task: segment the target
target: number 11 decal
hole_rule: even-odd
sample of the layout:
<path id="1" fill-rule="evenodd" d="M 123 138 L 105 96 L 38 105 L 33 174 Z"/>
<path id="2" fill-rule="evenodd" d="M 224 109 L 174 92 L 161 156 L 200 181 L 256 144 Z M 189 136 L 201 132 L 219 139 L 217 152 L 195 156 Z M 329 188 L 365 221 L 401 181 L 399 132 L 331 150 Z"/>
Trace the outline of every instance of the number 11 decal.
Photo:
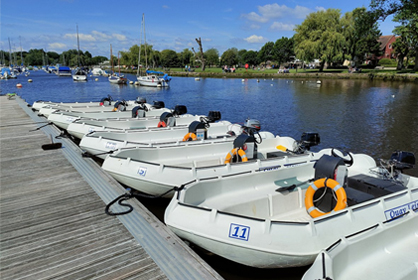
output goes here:
<path id="1" fill-rule="evenodd" d="M 250 227 L 242 225 L 236 224 L 230 224 L 229 233 L 229 237 L 232 238 L 248 241 L 249 237 L 250 229 Z"/>

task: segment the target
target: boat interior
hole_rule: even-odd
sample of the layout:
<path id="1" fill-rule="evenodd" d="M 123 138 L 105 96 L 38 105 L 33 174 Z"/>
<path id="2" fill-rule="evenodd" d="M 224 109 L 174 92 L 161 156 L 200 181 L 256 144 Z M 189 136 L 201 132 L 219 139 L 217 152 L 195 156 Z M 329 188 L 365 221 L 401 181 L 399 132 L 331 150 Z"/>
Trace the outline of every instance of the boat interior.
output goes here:
<path id="1" fill-rule="evenodd" d="M 377 167 L 373 159 L 366 155 L 360 154 L 351 154 L 353 160 L 348 168 L 342 158 L 324 155 L 316 162 L 311 161 L 301 164 L 296 163 L 287 167 L 279 167 L 280 171 L 268 172 L 259 172 L 255 174 L 231 176 L 222 179 L 202 180 L 184 191 L 184 195 L 181 200 L 186 204 L 212 209 L 222 212 L 254 218 L 282 221 L 302 222 L 312 220 L 305 206 L 305 197 L 308 187 L 316 180 L 320 178 L 334 176 L 338 168 L 337 181 L 345 190 L 348 207 L 405 190 L 412 185 L 416 188 L 418 184 L 414 178 L 400 174 L 398 169 L 396 176 L 389 174 L 388 170 Z M 324 213 L 332 212 L 337 202 L 335 192 L 329 187 L 318 188 L 313 197 L 314 206 Z M 326 176 L 326 172 L 331 172 L 330 176 Z"/>

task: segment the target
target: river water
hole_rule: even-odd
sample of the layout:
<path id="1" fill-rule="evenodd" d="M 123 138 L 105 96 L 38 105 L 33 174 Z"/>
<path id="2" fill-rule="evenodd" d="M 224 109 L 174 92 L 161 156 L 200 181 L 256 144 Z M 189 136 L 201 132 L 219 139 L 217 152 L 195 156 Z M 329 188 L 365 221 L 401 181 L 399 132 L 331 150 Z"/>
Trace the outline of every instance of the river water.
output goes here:
<path id="1" fill-rule="evenodd" d="M 201 78 L 199 82 L 193 78 L 173 77 L 170 88 L 150 88 L 131 85 L 113 85 L 104 77 L 90 77 L 89 82 L 74 82 L 68 77 L 60 77 L 40 71 L 32 71 L 29 77 L 19 76 L 17 80 L 0 81 L 2 94 L 15 92 L 24 98 L 30 104 L 37 100 L 45 100 L 67 102 L 77 102 L 97 101 L 110 94 L 115 99 L 132 100 L 139 96 L 146 98 L 148 103 L 156 100 L 165 102 L 166 107 L 172 108 L 176 105 L 187 105 L 188 113 L 207 115 L 209 111 L 221 111 L 222 119 L 235 123 L 242 123 L 248 118 L 260 120 L 262 129 L 277 135 L 288 136 L 299 139 L 303 132 L 318 132 L 321 138 L 321 144 L 311 149 L 315 151 L 328 147 L 338 147 L 351 152 L 368 154 L 375 158 L 389 159 L 391 154 L 396 150 L 411 151 L 418 157 L 418 84 L 375 80 L 330 80 L 322 79 L 319 85 L 316 80 L 302 79 L 229 79 Z M 307 267 L 301 268 L 264 270 L 251 268 L 239 265 L 196 249 L 198 253 L 226 279 L 300 279 Z M 163 200 L 158 202 L 144 200 L 143 203 L 160 218 L 168 201 Z M 418 177 L 418 167 L 404 172 Z M 135 75 L 127 75 L 129 80 L 135 81 Z M 17 88 L 16 83 L 21 83 L 23 88 Z M 29 84 L 28 79 L 34 81 Z"/>

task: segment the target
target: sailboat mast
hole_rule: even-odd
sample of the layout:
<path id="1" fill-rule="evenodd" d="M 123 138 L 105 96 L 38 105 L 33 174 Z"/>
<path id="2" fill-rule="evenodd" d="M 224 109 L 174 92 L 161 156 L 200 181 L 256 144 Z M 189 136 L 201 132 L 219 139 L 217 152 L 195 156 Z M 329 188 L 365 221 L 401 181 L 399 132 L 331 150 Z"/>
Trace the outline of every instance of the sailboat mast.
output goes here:
<path id="1" fill-rule="evenodd" d="M 80 63 L 79 52 L 80 54 L 79 36 L 78 29 L 78 24 L 77 27 L 77 45 L 78 49 L 77 56 L 77 65 L 80 66 L 81 66 Z"/>
<path id="2" fill-rule="evenodd" d="M 23 56 L 22 53 L 22 49 L 21 38 L 19 35 L 20 42 L 20 46 L 21 52 L 20 50 L 21 60 L 21 66 L 24 66 Z"/>
<path id="3" fill-rule="evenodd" d="M 144 19 L 144 15 L 143 13 L 142 18 L 140 32 L 140 39 L 139 52 L 138 63 L 137 72 L 137 76 L 139 76 L 140 70 L 140 59 L 141 55 L 142 39 L 142 27 Z"/>
<path id="4" fill-rule="evenodd" d="M 113 68 L 113 61 L 112 50 L 112 46 L 110 43 L 110 51 L 111 65 L 111 69 L 112 75 L 114 71 Z"/>
<path id="5" fill-rule="evenodd" d="M 10 38 L 8 38 L 9 44 L 9 67 L 13 66 L 12 65 L 12 61 L 11 48 Z"/>
<path id="6" fill-rule="evenodd" d="M 143 28 L 144 38 L 145 54 L 146 69 L 148 69 L 147 56 L 147 49 L 146 40 L 145 25 L 145 18 L 143 13 Z"/>

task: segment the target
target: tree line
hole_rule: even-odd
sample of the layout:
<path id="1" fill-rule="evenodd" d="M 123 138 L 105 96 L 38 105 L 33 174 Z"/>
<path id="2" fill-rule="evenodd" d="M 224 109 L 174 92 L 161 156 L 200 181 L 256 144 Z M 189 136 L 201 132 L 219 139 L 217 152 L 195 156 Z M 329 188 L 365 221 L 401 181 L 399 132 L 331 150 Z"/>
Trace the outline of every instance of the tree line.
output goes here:
<path id="1" fill-rule="evenodd" d="M 418 61 L 418 0 L 371 0 L 370 9 L 358 8 L 344 14 L 338 9 L 329 9 L 309 14 L 301 24 L 296 26 L 294 36 L 290 38 L 285 37 L 265 43 L 259 51 L 233 48 L 229 48 L 220 55 L 217 49 L 211 48 L 204 51 L 200 39 L 196 39 L 199 45 L 200 52 L 196 53 L 193 49 L 183 49 L 180 53 L 170 49 L 160 51 L 154 50 L 152 45 L 134 45 L 127 51 L 121 51 L 120 64 L 130 66 L 140 66 L 155 68 L 162 67 L 166 68 L 190 66 L 195 67 L 218 67 L 222 65 L 232 66 L 249 64 L 250 66 L 271 63 L 279 67 L 296 57 L 302 61 L 310 62 L 316 59 L 320 61 L 320 72 L 327 66 L 340 65 L 346 60 L 351 61 L 353 66 L 359 66 L 367 60 L 376 63 L 376 58 L 381 55 L 381 48 L 378 39 L 382 35 L 378 27 L 377 21 L 386 19 L 387 15 L 394 15 L 394 21 L 399 24 L 393 31 L 398 38 L 393 45 L 394 54 L 398 57 L 398 70 L 408 65 L 408 60 Z M 60 64 L 74 66 L 81 64 L 87 66 L 96 65 L 109 59 L 103 56 L 93 57 L 88 51 L 77 54 L 77 50 L 69 50 L 60 54 L 32 48 L 29 52 L 23 54 L 25 65 L 43 65 L 46 58 L 46 64 Z M 7 66 L 8 52 L 1 56 L 6 58 Z M 17 64 L 20 64 L 20 55 L 17 55 Z M 418 70 L 418 63 L 415 63 L 415 70 Z M 113 61 L 117 61 L 115 56 Z"/>

